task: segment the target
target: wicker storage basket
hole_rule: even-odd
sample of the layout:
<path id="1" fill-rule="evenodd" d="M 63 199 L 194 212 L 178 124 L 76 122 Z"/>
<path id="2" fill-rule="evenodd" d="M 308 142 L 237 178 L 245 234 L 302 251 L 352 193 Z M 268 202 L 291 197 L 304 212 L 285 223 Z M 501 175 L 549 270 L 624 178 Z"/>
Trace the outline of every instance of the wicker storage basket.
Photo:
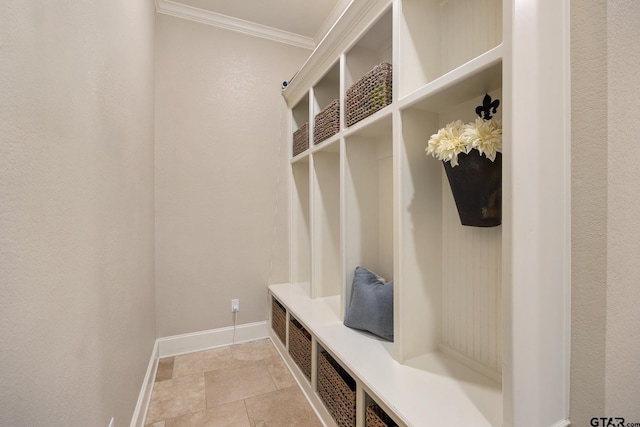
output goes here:
<path id="1" fill-rule="evenodd" d="M 272 315 L 271 324 L 272 328 L 283 344 L 286 346 L 286 311 L 283 305 L 278 302 L 275 298 L 272 298 Z"/>
<path id="2" fill-rule="evenodd" d="M 319 113 L 315 116 L 314 125 L 314 144 L 317 144 L 338 133 L 340 129 L 339 108 L 339 100 L 335 99 Z"/>
<path id="3" fill-rule="evenodd" d="M 292 316 L 290 316 L 289 331 L 289 353 L 309 381 L 311 381 L 311 334 Z"/>
<path id="4" fill-rule="evenodd" d="M 385 411 L 376 404 L 373 404 L 366 407 L 366 427 L 397 427 L 397 424 L 387 415 Z"/>
<path id="5" fill-rule="evenodd" d="M 319 395 L 327 409 L 334 419 L 338 427 L 352 427 L 356 425 L 356 386 L 355 381 L 325 350 L 319 351 L 318 360 L 317 386 Z"/>
<path id="6" fill-rule="evenodd" d="M 308 122 L 306 122 L 297 130 L 293 134 L 293 155 L 294 157 L 299 154 L 305 151 L 309 148 L 309 131 Z"/>
<path id="7" fill-rule="evenodd" d="M 345 109 L 346 116 L 345 119 L 348 127 L 376 112 L 392 102 L 392 64 L 384 62 L 375 67 L 350 87 L 348 89 L 346 94 Z"/>

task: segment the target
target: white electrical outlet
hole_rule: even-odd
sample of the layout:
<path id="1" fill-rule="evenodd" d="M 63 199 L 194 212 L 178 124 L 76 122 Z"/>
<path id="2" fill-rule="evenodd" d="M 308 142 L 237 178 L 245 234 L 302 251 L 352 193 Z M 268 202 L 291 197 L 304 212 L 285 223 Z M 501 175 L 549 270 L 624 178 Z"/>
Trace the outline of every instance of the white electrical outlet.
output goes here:
<path id="1" fill-rule="evenodd" d="M 234 312 L 238 312 L 239 310 L 239 299 L 232 299 L 231 304 L 231 311 Z"/>

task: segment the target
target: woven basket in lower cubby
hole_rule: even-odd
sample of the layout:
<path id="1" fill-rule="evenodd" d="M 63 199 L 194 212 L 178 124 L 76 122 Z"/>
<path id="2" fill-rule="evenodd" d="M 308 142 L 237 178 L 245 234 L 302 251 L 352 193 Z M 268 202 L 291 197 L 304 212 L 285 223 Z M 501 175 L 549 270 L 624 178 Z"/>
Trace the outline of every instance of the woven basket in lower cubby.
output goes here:
<path id="1" fill-rule="evenodd" d="M 366 427 L 395 427 L 399 426 L 386 414 L 386 412 L 376 404 L 372 404 L 366 407 Z"/>
<path id="2" fill-rule="evenodd" d="M 311 334 L 292 316 L 290 316 L 289 329 L 289 353 L 294 361 L 299 367 L 309 381 L 311 380 Z"/>
<path id="3" fill-rule="evenodd" d="M 283 305 L 278 302 L 275 298 L 272 298 L 272 307 L 271 326 L 274 331 L 284 345 L 286 346 L 286 310 Z"/>
<path id="4" fill-rule="evenodd" d="M 346 93 L 345 108 L 345 120 L 348 127 L 376 112 L 392 102 L 392 64 L 385 62 L 375 66 L 370 72 L 369 72 L 350 87 L 348 89 Z"/>
<path id="5" fill-rule="evenodd" d="M 308 122 L 306 122 L 297 130 L 293 134 L 293 155 L 294 157 L 299 154 L 305 151 L 309 148 L 309 131 Z"/>
<path id="6" fill-rule="evenodd" d="M 338 133 L 340 129 L 339 108 L 339 100 L 335 99 L 319 113 L 315 116 L 314 123 L 314 144 L 317 144 Z"/>
<path id="7" fill-rule="evenodd" d="M 325 406 L 335 421 L 338 427 L 352 427 L 356 425 L 356 385 L 355 381 L 340 365 L 333 357 L 324 350 L 319 349 L 318 360 L 317 387 L 319 395 Z"/>

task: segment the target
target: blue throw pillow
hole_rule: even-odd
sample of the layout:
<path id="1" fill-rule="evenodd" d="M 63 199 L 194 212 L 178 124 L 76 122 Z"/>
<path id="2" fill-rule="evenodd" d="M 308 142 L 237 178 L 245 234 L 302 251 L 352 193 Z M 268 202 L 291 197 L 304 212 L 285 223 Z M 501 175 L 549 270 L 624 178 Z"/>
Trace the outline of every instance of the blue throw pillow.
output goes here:
<path id="1" fill-rule="evenodd" d="M 349 327 L 370 332 L 388 341 L 393 341 L 394 337 L 393 318 L 393 281 L 385 284 L 381 278 L 374 273 L 362 267 L 357 267 L 354 276 L 351 301 L 346 313 L 344 324 Z"/>

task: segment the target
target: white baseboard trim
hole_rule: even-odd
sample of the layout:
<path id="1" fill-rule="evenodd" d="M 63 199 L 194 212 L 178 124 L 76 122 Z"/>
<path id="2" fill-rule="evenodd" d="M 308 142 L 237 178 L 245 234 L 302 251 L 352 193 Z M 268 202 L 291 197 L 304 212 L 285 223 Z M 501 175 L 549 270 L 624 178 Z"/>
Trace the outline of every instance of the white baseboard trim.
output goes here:
<path id="1" fill-rule="evenodd" d="M 234 327 L 229 327 L 160 338 L 155 341 L 150 359 L 131 422 L 130 427 L 143 427 L 150 402 L 152 390 L 160 358 L 195 352 L 228 345 L 262 339 L 268 337 L 267 321 L 236 325 L 234 338 Z"/>
<path id="2" fill-rule="evenodd" d="M 147 412 L 151 398 L 152 390 L 157 370 L 159 358 L 158 345 L 157 339 L 154 344 L 151 356 L 136 405 L 133 414 L 130 426 L 133 427 L 143 427 L 145 422 Z"/>
<path id="3" fill-rule="evenodd" d="M 234 338 L 234 327 L 228 327 L 191 333 L 160 338 L 157 340 L 160 358 L 168 357 L 230 345 L 235 343 L 239 343 L 251 341 L 268 337 L 267 321 L 236 325 Z"/>

